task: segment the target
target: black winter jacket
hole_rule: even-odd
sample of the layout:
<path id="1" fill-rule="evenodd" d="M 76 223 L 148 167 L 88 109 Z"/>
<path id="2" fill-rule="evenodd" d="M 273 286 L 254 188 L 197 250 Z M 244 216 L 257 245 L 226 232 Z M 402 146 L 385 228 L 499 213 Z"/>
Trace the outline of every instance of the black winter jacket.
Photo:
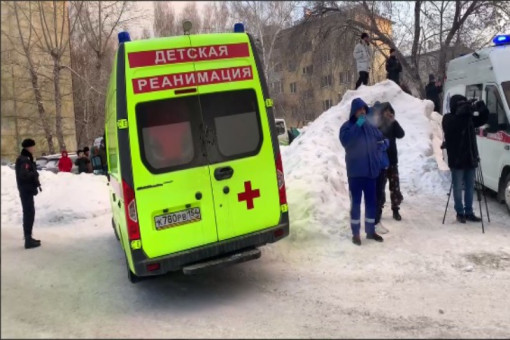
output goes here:
<path id="1" fill-rule="evenodd" d="M 39 176 L 36 168 L 36 164 L 34 163 L 32 154 L 25 149 L 23 149 L 17 159 L 15 164 L 15 168 L 16 178 L 18 189 L 21 194 L 26 194 L 37 195 L 38 191 L 38 187 L 40 187 Z"/>
<path id="2" fill-rule="evenodd" d="M 434 111 L 440 113 L 441 113 L 440 106 L 440 98 L 439 96 L 441 92 L 442 94 L 442 86 L 436 86 L 435 82 L 429 82 L 425 88 L 426 92 L 426 98 L 429 100 L 433 101 L 434 105 Z"/>
<path id="3" fill-rule="evenodd" d="M 457 109 L 448 114 L 444 115 L 442 123 L 448 158 L 448 164 L 451 169 L 472 169 L 477 167 L 479 155 L 478 153 L 475 129 L 487 123 L 489 114 L 488 110 L 484 103 L 480 101 L 476 104 L 479 116 L 472 116 L 466 109 L 466 107 Z"/>
<path id="4" fill-rule="evenodd" d="M 403 129 L 400 125 L 397 120 L 392 121 L 394 122 L 386 123 L 384 119 L 380 129 L 383 134 L 389 141 L 390 145 L 387 151 L 389 160 L 391 165 L 398 165 L 398 152 L 396 142 L 396 138 L 400 139 L 404 137 L 405 133 Z"/>
<path id="5" fill-rule="evenodd" d="M 402 68 L 401 64 L 398 59 L 394 56 L 391 56 L 387 59 L 386 64 L 387 78 L 397 83 L 398 85 L 399 81 L 399 75 L 401 71 L 402 73 Z"/>

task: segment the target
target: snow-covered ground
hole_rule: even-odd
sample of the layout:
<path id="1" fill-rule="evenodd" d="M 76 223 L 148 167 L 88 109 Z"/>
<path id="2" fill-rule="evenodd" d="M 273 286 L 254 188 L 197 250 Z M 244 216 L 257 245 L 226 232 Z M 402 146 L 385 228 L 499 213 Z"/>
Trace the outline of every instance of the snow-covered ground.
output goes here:
<path id="1" fill-rule="evenodd" d="M 441 222 L 450 182 L 441 160 L 439 118 L 432 110 L 432 103 L 408 96 L 392 83 L 385 82 L 347 93 L 341 103 L 327 111 L 305 129 L 292 145 L 283 149 L 291 223 L 291 235 L 283 241 L 264 247 L 261 259 L 196 276 L 174 274 L 133 285 L 127 281 L 123 254 L 112 232 L 106 179 L 102 176 L 41 173 L 43 192 L 36 196 L 36 220 L 33 236 L 42 240 L 41 248 L 30 250 L 23 249 L 20 205 L 12 169 L 2 165 L 1 176 L 1 337 L 156 337 L 165 338 L 314 337 L 510 337 L 510 299 L 508 293 L 510 278 L 510 222 L 505 207 L 489 197 L 490 222 L 482 235 L 480 224 L 457 225 L 450 207 L 445 226 Z M 394 221 L 386 210 L 382 222 L 390 231 L 382 244 L 363 240 L 361 248 L 351 244 L 348 220 L 348 199 L 343 148 L 338 141 L 338 130 L 347 116 L 351 100 L 358 95 L 371 105 L 375 100 L 390 101 L 396 110 L 396 117 L 406 131 L 406 137 L 398 142 L 401 179 L 404 198 L 401 223 Z"/>

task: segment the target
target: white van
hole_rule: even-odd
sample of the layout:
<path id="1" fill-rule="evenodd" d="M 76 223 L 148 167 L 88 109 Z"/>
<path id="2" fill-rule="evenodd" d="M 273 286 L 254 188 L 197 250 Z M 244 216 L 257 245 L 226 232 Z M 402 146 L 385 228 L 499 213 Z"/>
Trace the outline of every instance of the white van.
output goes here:
<path id="1" fill-rule="evenodd" d="M 490 112 L 488 124 L 478 129 L 477 141 L 481 162 L 484 183 L 486 187 L 498 193 L 498 199 L 505 202 L 510 212 L 510 35 L 500 35 L 493 38 L 494 45 L 464 56 L 451 60 L 448 65 L 444 94 L 443 112 L 450 113 L 450 98 L 457 93 L 463 95 L 470 99 L 474 98 L 484 100 Z"/>

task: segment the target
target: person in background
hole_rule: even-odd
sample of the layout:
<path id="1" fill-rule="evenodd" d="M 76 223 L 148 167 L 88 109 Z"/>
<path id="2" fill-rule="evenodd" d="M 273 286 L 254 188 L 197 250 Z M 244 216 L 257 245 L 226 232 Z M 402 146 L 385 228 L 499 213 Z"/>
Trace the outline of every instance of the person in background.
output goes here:
<path id="1" fill-rule="evenodd" d="M 402 71 L 402 67 L 400 62 L 397 58 L 396 56 L 395 49 L 391 48 L 393 49 L 390 49 L 390 56 L 387 60 L 386 63 L 387 79 L 389 79 L 396 83 L 398 85 L 400 85 L 400 74 Z"/>
<path id="2" fill-rule="evenodd" d="M 93 173 L 93 169 L 90 154 L 90 150 L 87 146 L 83 148 L 84 157 L 86 158 L 88 162 L 86 162 L 86 172 L 89 173 Z"/>
<path id="3" fill-rule="evenodd" d="M 457 220 L 461 223 L 466 223 L 466 221 L 478 222 L 482 220 L 474 214 L 473 207 L 473 200 L 475 180 L 475 172 L 479 162 L 479 157 L 475 129 L 487 123 L 489 116 L 489 111 L 483 101 L 471 102 L 461 95 L 453 95 L 450 100 L 450 113 L 444 115 L 442 122 L 446 147 L 448 158 L 448 165 L 451 171 L 454 200 L 457 214 Z M 462 199 L 462 193 L 464 183 L 464 205 Z"/>
<path id="4" fill-rule="evenodd" d="M 426 99 L 431 100 L 434 104 L 434 111 L 440 113 L 441 113 L 440 104 L 440 95 L 442 92 L 442 85 L 440 81 L 436 81 L 434 75 L 430 73 L 429 78 L 429 82 L 425 88 L 426 92 Z"/>
<path id="5" fill-rule="evenodd" d="M 73 165 L 72 161 L 68 156 L 68 154 L 66 150 L 63 150 L 61 153 L 61 157 L 58 162 L 58 166 L 59 172 L 71 172 L 72 167 Z"/>
<path id="6" fill-rule="evenodd" d="M 403 129 L 395 118 L 395 113 L 394 109 L 390 103 L 387 102 L 382 104 L 382 115 L 381 123 L 379 127 L 380 130 L 389 141 L 389 147 L 387 152 L 389 160 L 389 166 L 386 173 L 386 177 L 389 184 L 391 204 L 391 208 L 393 212 L 393 218 L 399 222 L 402 218 L 399 212 L 401 202 L 404 200 L 400 190 L 400 185 L 398 167 L 398 152 L 396 143 L 396 139 L 400 139 L 404 137 L 405 133 Z M 384 193 L 385 188 L 383 188 Z"/>
<path id="7" fill-rule="evenodd" d="M 351 104 L 351 110 L 349 118 L 341 127 L 339 135 L 340 141 L 346 152 L 345 157 L 351 202 L 351 216 L 352 242 L 357 245 L 361 245 L 360 231 L 361 221 L 361 216 L 360 208 L 362 196 L 364 194 L 365 206 L 365 231 L 368 238 L 383 243 L 383 238 L 375 232 L 375 222 L 377 206 L 376 187 L 376 181 L 380 173 L 381 165 L 381 161 L 379 145 L 383 140 L 383 135 L 377 128 L 366 122 L 366 115 L 369 109 L 365 102 L 360 98 L 355 98 Z"/>
<path id="8" fill-rule="evenodd" d="M 79 174 L 83 173 L 87 173 L 87 162 L 91 163 L 90 162 L 87 157 L 85 157 L 83 150 L 81 150 L 81 149 L 77 151 L 78 158 L 75 160 L 75 164 L 78 168 L 78 172 Z"/>
<path id="9" fill-rule="evenodd" d="M 372 58 L 372 51 L 370 45 L 370 36 L 366 33 L 362 33 L 360 41 L 356 45 L 353 52 L 353 55 L 356 61 L 357 69 L 359 77 L 356 83 L 356 89 L 363 84 L 368 86 L 369 74 Z"/>
<path id="10" fill-rule="evenodd" d="M 32 139 L 25 139 L 22 143 L 22 150 L 16 161 L 15 165 L 16 181 L 22 205 L 23 213 L 23 225 L 25 244 L 25 249 L 29 249 L 39 247 L 41 244 L 40 240 L 32 239 L 32 233 L 35 216 L 34 196 L 38 194 L 38 189 L 42 191 L 41 185 L 39 179 L 39 175 L 36 169 L 36 164 L 34 163 L 33 154 L 35 150 L 35 141 Z"/>

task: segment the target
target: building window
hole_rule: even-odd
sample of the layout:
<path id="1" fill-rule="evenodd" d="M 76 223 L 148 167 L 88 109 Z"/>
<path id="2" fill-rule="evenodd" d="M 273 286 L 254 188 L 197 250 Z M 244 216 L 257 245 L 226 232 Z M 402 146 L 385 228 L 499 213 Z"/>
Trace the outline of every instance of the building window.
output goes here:
<path id="1" fill-rule="evenodd" d="M 280 81 L 275 82 L 271 83 L 271 88 L 274 94 L 276 94 L 283 93 L 284 91 L 283 87 L 283 83 Z"/>
<path id="2" fill-rule="evenodd" d="M 297 93 L 297 83 L 295 82 L 291 83 L 290 84 L 290 92 L 293 93 Z"/>
<path id="3" fill-rule="evenodd" d="M 332 75 L 326 75 L 328 76 L 323 76 L 321 79 L 321 87 L 327 87 L 332 86 Z"/>
<path id="4" fill-rule="evenodd" d="M 283 69 L 283 65 L 280 63 L 279 63 L 275 65 L 274 70 L 276 72 L 281 72 Z"/>
<path id="5" fill-rule="evenodd" d="M 308 75 L 312 75 L 313 73 L 313 65 L 309 65 L 305 67 L 303 67 L 302 72 L 303 70 L 303 74 Z"/>
<path id="6" fill-rule="evenodd" d="M 297 65 L 296 61 L 294 60 L 290 61 L 289 61 L 287 65 L 288 69 L 289 72 L 293 72 L 296 71 Z"/>
<path id="7" fill-rule="evenodd" d="M 330 99 L 328 99 L 323 101 L 323 110 L 325 111 L 332 107 L 333 105 L 333 101 Z"/>
<path id="8" fill-rule="evenodd" d="M 346 71 L 347 72 L 340 72 L 339 77 L 340 75 L 340 83 L 343 84 L 348 84 L 352 83 L 352 75 L 351 73 Z"/>
<path id="9" fill-rule="evenodd" d="M 307 90 L 303 92 L 303 97 L 306 98 L 313 98 L 313 90 Z"/>
<path id="10" fill-rule="evenodd" d="M 328 51 L 324 53 L 321 56 L 321 61 L 323 64 L 331 62 L 332 58 L 331 57 L 331 53 Z"/>

